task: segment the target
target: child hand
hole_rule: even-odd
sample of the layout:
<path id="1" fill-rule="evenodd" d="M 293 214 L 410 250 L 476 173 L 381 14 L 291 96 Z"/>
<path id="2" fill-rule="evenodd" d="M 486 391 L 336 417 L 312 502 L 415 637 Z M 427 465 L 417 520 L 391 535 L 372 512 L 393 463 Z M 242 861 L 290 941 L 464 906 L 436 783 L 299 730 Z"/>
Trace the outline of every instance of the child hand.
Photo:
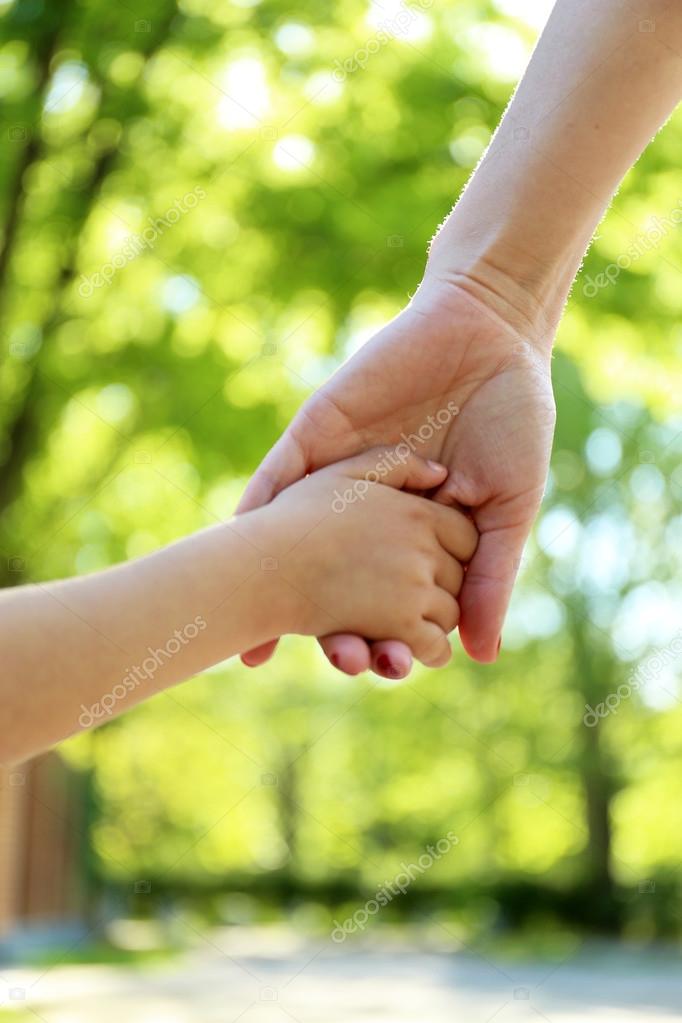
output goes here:
<path id="1" fill-rule="evenodd" d="M 404 640 L 422 663 L 434 667 L 446 664 L 451 654 L 447 636 L 458 624 L 459 609 L 456 597 L 463 581 L 463 566 L 474 554 L 479 537 L 471 521 L 459 512 L 400 490 L 406 488 L 419 491 L 432 489 L 442 484 L 447 474 L 445 468 L 410 454 L 407 460 L 394 449 L 382 447 L 319 470 L 280 493 L 270 504 L 237 519 L 239 532 L 265 552 L 272 571 L 270 590 L 262 592 L 273 612 L 273 635 L 277 633 L 276 617 L 286 626 L 281 630 L 319 636 L 347 631 L 373 640 L 396 638 Z"/>

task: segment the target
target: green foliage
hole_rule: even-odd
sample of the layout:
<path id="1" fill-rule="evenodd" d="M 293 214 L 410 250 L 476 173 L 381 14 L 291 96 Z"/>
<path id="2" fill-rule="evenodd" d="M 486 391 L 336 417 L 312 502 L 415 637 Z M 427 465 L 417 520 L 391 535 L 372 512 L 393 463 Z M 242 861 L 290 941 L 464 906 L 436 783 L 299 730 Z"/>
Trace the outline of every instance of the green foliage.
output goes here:
<path id="1" fill-rule="evenodd" d="M 533 33 L 507 4 L 422 5 L 405 37 L 382 42 L 359 0 L 330 4 L 148 0 L 135 5 L 11 0 L 0 6 L 0 87 L 5 111 L 1 171 L 0 540 L 3 584 L 89 571 L 141 553 L 231 513 L 245 479 L 301 402 L 343 358 L 403 304 L 418 282 L 428 239 L 460 190 L 496 123 Z M 418 882 L 420 891 L 498 886 L 498 899 L 509 876 L 575 893 L 585 884 L 631 886 L 677 864 L 681 719 L 671 665 L 590 730 L 583 723 L 584 707 L 605 700 L 655 648 L 665 648 L 678 628 L 682 539 L 679 411 L 682 233 L 676 225 L 682 121 L 677 116 L 628 177 L 585 263 L 561 331 L 554 376 L 560 412 L 552 480 L 537 536 L 527 554 L 499 666 L 482 670 L 460 656 L 447 671 L 416 674 L 400 688 L 335 676 L 310 644 L 286 640 L 274 663 L 253 674 L 233 663 L 158 698 L 69 747 L 65 755 L 93 772 L 96 810 L 90 832 L 98 874 L 127 884 L 144 876 L 179 887 L 239 877 L 244 887 L 284 871 L 299 885 L 338 882 L 369 892 L 451 830 L 459 844 Z M 643 895 L 625 913 L 637 934 L 656 927 Z M 589 287 L 611 265 L 617 267 L 613 285 Z"/>

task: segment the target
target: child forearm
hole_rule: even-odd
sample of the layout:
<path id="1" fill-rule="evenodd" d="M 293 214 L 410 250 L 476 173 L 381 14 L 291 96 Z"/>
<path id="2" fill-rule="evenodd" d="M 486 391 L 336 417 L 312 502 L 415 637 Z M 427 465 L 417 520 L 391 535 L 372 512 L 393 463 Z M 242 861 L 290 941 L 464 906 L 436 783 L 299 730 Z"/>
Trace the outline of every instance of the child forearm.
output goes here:
<path id="1" fill-rule="evenodd" d="M 380 472 L 387 451 L 378 449 L 314 474 L 289 488 L 267 505 L 138 560 L 88 577 L 0 592 L 1 704 L 4 716 L 0 744 L 0 764 L 19 761 L 80 730 L 101 723 L 145 698 L 235 654 L 288 632 L 321 636 L 338 627 L 364 632 L 371 638 L 401 634 L 424 664 L 441 665 L 450 658 L 447 634 L 455 627 L 459 612 L 455 598 L 464 572 L 458 559 L 469 559 L 475 548 L 478 534 L 466 516 L 397 490 L 431 488 L 444 480 L 445 468 L 410 455 L 392 456 Z M 333 511 L 340 493 L 350 493 L 349 508 Z"/>
<path id="2" fill-rule="evenodd" d="M 267 638 L 277 629 L 277 600 L 268 600 L 265 622 L 263 592 L 273 574 L 260 569 L 264 553 L 241 537 L 229 524 L 206 530 L 142 559 L 88 577 L 6 591 L 0 594 L 0 648 L 3 654 L 0 687 L 3 715 L 0 761 L 16 762 L 85 727 L 103 722 L 146 697 Z"/>

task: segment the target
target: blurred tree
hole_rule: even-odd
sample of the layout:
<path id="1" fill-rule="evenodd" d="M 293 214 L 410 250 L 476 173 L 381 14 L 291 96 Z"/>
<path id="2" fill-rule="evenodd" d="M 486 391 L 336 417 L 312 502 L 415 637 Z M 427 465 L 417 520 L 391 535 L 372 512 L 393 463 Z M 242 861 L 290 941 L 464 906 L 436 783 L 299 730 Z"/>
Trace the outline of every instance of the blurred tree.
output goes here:
<path id="1" fill-rule="evenodd" d="M 275 1 L 146 0 L 137 6 L 8 0 L 0 5 L 0 85 L 4 114 L 0 175 L 3 227 L 0 243 L 0 585 L 87 571 L 139 554 L 232 512 L 243 481 L 307 393 L 404 303 L 419 279 L 428 239 L 483 151 L 534 38 L 538 6 L 504 0 L 406 9 L 343 0 L 332 8 Z M 172 885 L 255 883 L 289 873 L 291 884 L 371 889 L 452 829 L 461 840 L 415 887 L 458 897 L 493 890 L 496 900 L 475 903 L 480 921 L 532 912 L 532 886 L 560 913 L 577 913 L 570 893 L 590 891 L 596 920 L 613 920 L 620 887 L 677 864 L 680 846 L 670 825 L 679 797 L 680 723 L 673 660 L 593 726 L 584 725 L 585 706 L 600 706 L 656 651 L 667 650 L 679 625 L 681 556 L 679 379 L 682 244 L 677 159 L 682 122 L 676 116 L 628 177 L 586 260 L 561 331 L 554 376 L 560 415 L 551 483 L 535 541 L 530 546 L 497 668 L 483 670 L 459 657 L 453 667 L 394 688 L 335 678 L 308 644 L 288 641 L 273 664 L 253 675 L 231 664 L 68 746 L 68 756 L 95 772 L 93 848 L 102 877 L 125 882 L 146 875 Z M 642 929 L 648 912 L 629 902 L 627 911 Z"/>

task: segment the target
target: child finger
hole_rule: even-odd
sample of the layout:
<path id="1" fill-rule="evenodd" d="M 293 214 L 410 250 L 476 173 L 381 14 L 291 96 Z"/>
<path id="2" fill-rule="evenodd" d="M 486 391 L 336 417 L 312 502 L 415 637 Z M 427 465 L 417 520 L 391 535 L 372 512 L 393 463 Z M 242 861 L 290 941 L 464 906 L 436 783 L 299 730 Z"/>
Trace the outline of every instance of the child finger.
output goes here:
<path id="1" fill-rule="evenodd" d="M 421 624 L 411 644 L 413 653 L 422 664 L 428 667 L 443 667 L 448 663 L 451 657 L 451 649 L 446 635 L 442 629 L 433 622 L 424 620 Z"/>
<path id="2" fill-rule="evenodd" d="M 419 491 L 432 489 L 442 483 L 447 474 L 447 469 L 438 463 L 423 459 L 413 453 L 404 445 L 405 451 L 398 447 L 375 447 L 347 461 L 348 473 L 356 479 L 374 483 L 379 482 L 398 489 L 407 489 Z"/>
<path id="3" fill-rule="evenodd" d="M 473 522 L 462 513 L 430 501 L 430 507 L 435 518 L 436 533 L 441 546 L 449 553 L 461 561 L 466 563 L 472 558 L 478 544 L 479 535 Z"/>
<path id="4" fill-rule="evenodd" d="M 459 621 L 460 611 L 458 602 L 451 594 L 440 588 L 435 588 L 430 598 L 428 608 L 424 615 L 425 618 L 439 626 L 445 634 L 449 634 L 456 628 Z"/>
<path id="5" fill-rule="evenodd" d="M 435 575 L 435 581 L 437 585 L 456 598 L 461 589 L 464 576 L 464 571 L 460 562 L 441 549 L 438 554 Z"/>

